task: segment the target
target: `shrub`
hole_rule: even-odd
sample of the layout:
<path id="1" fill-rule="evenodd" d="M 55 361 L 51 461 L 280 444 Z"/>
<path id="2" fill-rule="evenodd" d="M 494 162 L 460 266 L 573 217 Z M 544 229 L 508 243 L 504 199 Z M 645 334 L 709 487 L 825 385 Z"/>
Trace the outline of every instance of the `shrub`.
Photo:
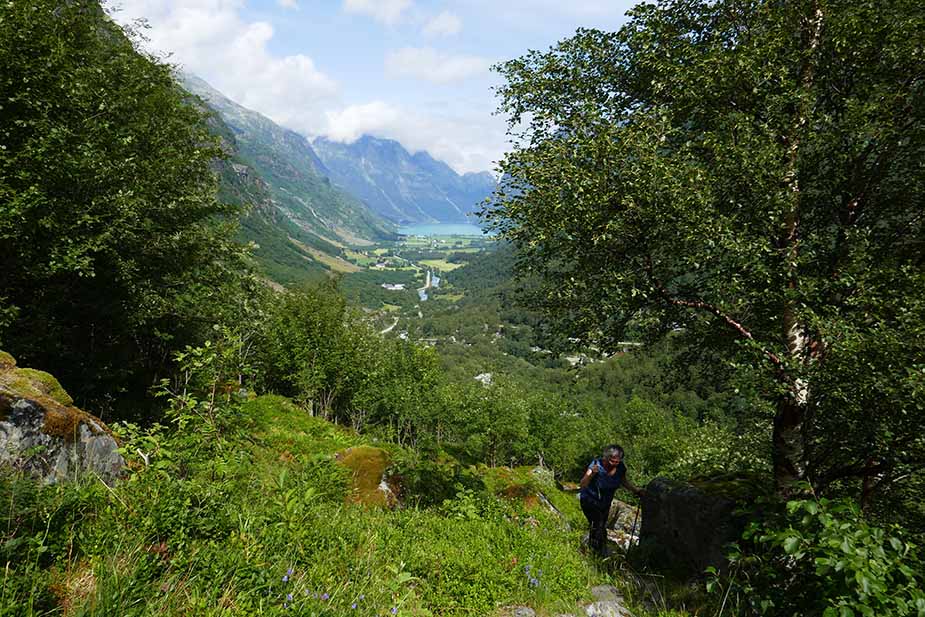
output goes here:
<path id="1" fill-rule="evenodd" d="M 763 523 L 752 523 L 743 535 L 752 548 L 734 547 L 730 556 L 732 571 L 724 586 L 720 578 L 714 578 L 707 587 L 741 598 L 741 607 L 762 615 L 822 615 L 826 617 L 840 617 L 886 615 L 925 615 L 925 597 L 921 585 L 922 563 L 913 544 L 903 539 L 899 528 L 884 529 L 873 525 L 863 518 L 857 506 L 851 501 L 820 498 L 787 502 L 785 511 L 772 516 Z"/>

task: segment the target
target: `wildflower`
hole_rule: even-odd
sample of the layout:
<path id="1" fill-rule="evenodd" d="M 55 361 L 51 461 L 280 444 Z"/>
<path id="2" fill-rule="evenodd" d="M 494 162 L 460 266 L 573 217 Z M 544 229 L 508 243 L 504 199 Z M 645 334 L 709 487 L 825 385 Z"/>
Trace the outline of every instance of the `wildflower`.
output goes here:
<path id="1" fill-rule="evenodd" d="M 323 593 L 321 596 L 321 600 L 325 601 L 329 599 L 329 594 L 327 593 Z"/>
<path id="2" fill-rule="evenodd" d="M 361 601 L 365 599 L 365 594 L 361 594 L 359 597 L 360 602 Z"/>
<path id="3" fill-rule="evenodd" d="M 287 595 L 287 601 L 290 602 L 293 600 L 293 595 L 294 594 L 290 593 L 288 594 Z"/>
<path id="4" fill-rule="evenodd" d="M 351 609 L 357 609 L 358 605 L 355 601 L 351 606 Z"/>
<path id="5" fill-rule="evenodd" d="M 391 614 L 396 615 L 398 611 L 397 607 L 392 607 L 391 612 Z"/>
<path id="6" fill-rule="evenodd" d="M 529 582 L 530 586 L 535 587 L 539 585 L 539 582 L 537 578 L 530 578 Z"/>
<path id="7" fill-rule="evenodd" d="M 282 583 L 283 581 L 285 583 L 289 581 L 289 575 L 284 575 L 282 578 Z"/>
<path id="8" fill-rule="evenodd" d="M 289 568 L 287 571 L 286 575 L 288 576 L 292 576 L 293 572 L 294 572 L 293 568 Z"/>

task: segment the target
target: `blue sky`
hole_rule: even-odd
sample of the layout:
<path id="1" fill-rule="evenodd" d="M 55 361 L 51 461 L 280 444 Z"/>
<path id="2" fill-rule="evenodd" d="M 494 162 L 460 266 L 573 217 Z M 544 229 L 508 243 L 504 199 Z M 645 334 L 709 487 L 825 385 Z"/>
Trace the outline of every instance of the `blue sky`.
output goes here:
<path id="1" fill-rule="evenodd" d="M 488 68 L 496 62 L 518 57 L 530 49 L 545 49 L 582 27 L 618 29 L 633 2 L 583 0 L 109 0 L 109 10 L 122 24 L 146 18 L 149 49 L 205 79 L 232 99 L 310 137 L 322 135 L 348 143 L 365 133 L 398 140 L 411 151 L 426 150 L 461 172 L 491 170 L 506 148 L 505 118 L 493 115 L 498 103 L 490 87 L 500 82 Z"/>

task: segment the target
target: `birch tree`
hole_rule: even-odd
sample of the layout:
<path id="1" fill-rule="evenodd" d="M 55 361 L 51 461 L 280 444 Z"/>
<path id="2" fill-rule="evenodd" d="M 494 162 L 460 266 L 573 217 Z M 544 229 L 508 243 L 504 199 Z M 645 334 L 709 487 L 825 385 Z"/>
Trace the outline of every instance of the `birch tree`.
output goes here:
<path id="1" fill-rule="evenodd" d="M 848 490 L 907 481 L 923 463 L 925 277 L 922 270 L 925 239 L 925 20 L 922 3 L 903 0 L 872 2 L 721 0 L 717 2 L 673 1 L 639 5 L 619 33 L 583 30 L 545 52 L 535 51 L 495 67 L 506 81 L 499 89 L 500 111 L 508 116 L 513 147 L 499 166 L 506 180 L 482 215 L 518 248 L 518 270 L 544 282 L 536 302 L 570 335 L 606 346 L 622 339 L 629 323 L 653 335 L 679 330 L 741 371 L 755 371 L 773 418 L 773 473 L 779 494 L 792 495 L 801 481 Z M 866 355 L 882 343 L 889 352 Z"/>

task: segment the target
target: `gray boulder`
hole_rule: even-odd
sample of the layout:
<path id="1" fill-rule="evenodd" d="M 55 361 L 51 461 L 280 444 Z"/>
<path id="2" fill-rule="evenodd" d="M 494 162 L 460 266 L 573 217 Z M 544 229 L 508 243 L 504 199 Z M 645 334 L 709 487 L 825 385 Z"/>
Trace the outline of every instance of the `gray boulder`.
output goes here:
<path id="1" fill-rule="evenodd" d="M 73 406 L 71 398 L 51 375 L 37 370 L 17 368 L 15 361 L 9 354 L 0 351 L 0 466 L 24 472 L 47 483 L 74 480 L 84 474 L 93 473 L 109 485 L 118 478 L 125 464 L 117 450 L 118 445 L 104 423 L 97 418 Z"/>
<path id="2" fill-rule="evenodd" d="M 585 607 L 585 612 L 588 617 L 631 617 L 631 613 L 624 605 L 624 600 L 618 589 L 612 586 L 606 585 L 592 587 L 591 591 L 594 602 Z"/>
<path id="3" fill-rule="evenodd" d="M 642 514 L 641 509 L 619 500 L 615 499 L 612 501 L 608 519 L 608 529 L 624 532 L 628 534 L 639 534 L 642 520 Z"/>
<path id="4" fill-rule="evenodd" d="M 756 480 L 747 478 L 719 477 L 687 483 L 660 478 L 651 481 L 647 487 L 647 495 L 643 500 L 643 512 L 641 532 L 641 541 L 661 557 L 668 560 L 673 569 L 692 575 L 700 575 L 710 565 L 722 570 L 728 564 L 725 555 L 727 544 L 738 541 L 751 515 L 742 506 L 747 503 L 754 503 L 754 498 L 765 492 L 755 484 Z"/>

